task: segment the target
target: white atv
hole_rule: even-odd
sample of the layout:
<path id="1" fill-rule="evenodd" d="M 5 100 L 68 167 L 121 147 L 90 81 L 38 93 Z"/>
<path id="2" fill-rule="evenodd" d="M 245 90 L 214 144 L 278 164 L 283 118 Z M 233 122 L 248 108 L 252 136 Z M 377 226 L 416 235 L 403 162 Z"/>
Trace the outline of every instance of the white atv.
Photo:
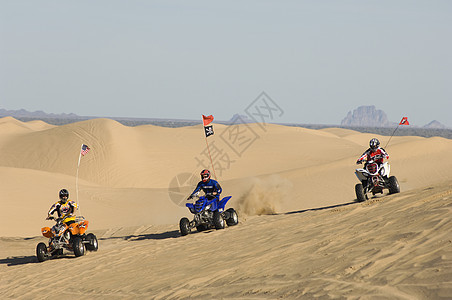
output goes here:
<path id="1" fill-rule="evenodd" d="M 356 169 L 355 174 L 361 183 L 355 185 L 355 191 L 358 202 L 362 202 L 368 199 L 367 193 L 371 193 L 374 195 L 378 193 L 383 194 L 383 189 L 389 189 L 389 194 L 400 193 L 400 187 L 397 178 L 394 176 L 389 176 L 390 172 L 390 166 L 388 162 L 380 164 L 374 161 L 367 161 L 364 166 L 364 168 Z"/>

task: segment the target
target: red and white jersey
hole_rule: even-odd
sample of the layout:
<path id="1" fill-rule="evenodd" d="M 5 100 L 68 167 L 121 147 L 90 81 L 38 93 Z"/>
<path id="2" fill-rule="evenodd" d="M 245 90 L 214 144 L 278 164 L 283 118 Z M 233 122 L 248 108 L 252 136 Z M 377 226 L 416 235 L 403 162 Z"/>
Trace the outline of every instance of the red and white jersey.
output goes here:
<path id="1" fill-rule="evenodd" d="M 358 160 L 359 161 L 367 160 L 368 161 L 372 160 L 380 164 L 384 162 L 382 161 L 385 159 L 389 159 L 389 155 L 387 153 L 383 148 L 379 147 L 376 151 L 372 151 L 370 148 L 366 150 L 363 154 Z"/>

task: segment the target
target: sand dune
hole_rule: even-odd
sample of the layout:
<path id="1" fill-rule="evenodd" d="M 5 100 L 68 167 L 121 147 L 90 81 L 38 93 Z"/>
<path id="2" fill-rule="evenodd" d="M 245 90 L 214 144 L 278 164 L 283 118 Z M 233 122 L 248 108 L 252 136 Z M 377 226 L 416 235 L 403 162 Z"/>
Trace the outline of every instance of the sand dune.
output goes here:
<path id="1" fill-rule="evenodd" d="M 208 138 L 216 165 L 216 174 L 226 195 L 233 195 L 229 205 L 238 209 L 240 222 L 237 227 L 180 238 L 177 225 L 180 218 L 189 215 L 184 199 L 195 187 L 201 168 L 209 167 L 202 127 L 164 128 L 148 125 L 129 128 L 109 119 L 96 119 L 60 126 L 52 126 L 40 121 L 22 122 L 9 117 L 0 119 L 0 201 L 2 209 L 0 213 L 0 298 L 52 298 L 49 289 L 61 296 L 95 298 L 155 298 L 159 299 L 200 298 L 311 298 L 318 297 L 355 299 L 361 296 L 365 298 L 436 299 L 452 294 L 450 281 L 452 161 L 446 156 L 452 152 L 452 141 L 444 138 L 393 137 L 386 150 L 390 153 L 391 172 L 399 178 L 402 194 L 378 196 L 362 204 L 355 203 L 354 185 L 358 182 L 354 174 L 356 158 L 366 149 L 370 138 L 377 137 L 384 146 L 389 137 L 336 128 L 319 130 L 260 124 L 231 126 L 215 125 L 215 135 Z M 48 209 L 57 199 L 59 188 L 70 189 L 72 199 L 78 201 L 81 214 L 90 220 L 90 228 L 101 238 L 99 251 L 77 259 L 66 258 L 35 264 L 34 252 L 37 242 L 46 240 L 40 236 L 40 227 L 52 225 L 44 219 Z M 80 285 L 70 290 L 60 288 L 55 278 L 61 278 L 68 268 L 73 271 Z M 81 161 L 79 172 L 79 194 L 76 198 L 75 177 L 81 143 L 89 144 L 91 150 Z"/>
<path id="2" fill-rule="evenodd" d="M 35 245 L 43 238 L 0 238 L 0 267 L 2 275 L 0 294 L 4 298 L 84 297 L 90 299 L 128 299 L 141 298 L 164 299 L 212 299 L 216 298 L 235 299 L 316 298 L 377 299 L 447 299 L 451 293 L 451 214 L 452 184 L 423 188 L 372 200 L 363 204 L 355 203 L 242 219 L 238 226 L 219 231 L 211 231 L 179 237 L 177 225 L 133 227 L 96 231 L 100 241 L 100 249 L 76 260 L 70 256 L 37 264 L 33 252 Z M 54 279 L 66 278 L 72 273 L 70 289 Z"/>

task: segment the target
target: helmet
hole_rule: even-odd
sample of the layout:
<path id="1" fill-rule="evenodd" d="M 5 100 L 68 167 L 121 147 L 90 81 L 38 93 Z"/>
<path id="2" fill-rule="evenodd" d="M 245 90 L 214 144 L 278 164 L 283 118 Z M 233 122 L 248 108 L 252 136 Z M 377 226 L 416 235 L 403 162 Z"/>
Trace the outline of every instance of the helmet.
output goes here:
<path id="1" fill-rule="evenodd" d="M 205 182 L 206 182 L 210 179 L 211 175 L 209 170 L 205 169 L 203 170 L 202 170 L 200 174 L 201 176 L 202 181 Z"/>
<path id="2" fill-rule="evenodd" d="M 64 203 L 66 202 L 69 196 L 69 193 L 67 189 L 61 189 L 59 192 L 59 196 L 60 200 Z"/>
<path id="3" fill-rule="evenodd" d="M 372 138 L 369 143 L 369 145 L 371 149 L 371 150 L 376 151 L 378 148 L 380 144 L 379 140 L 375 138 Z"/>

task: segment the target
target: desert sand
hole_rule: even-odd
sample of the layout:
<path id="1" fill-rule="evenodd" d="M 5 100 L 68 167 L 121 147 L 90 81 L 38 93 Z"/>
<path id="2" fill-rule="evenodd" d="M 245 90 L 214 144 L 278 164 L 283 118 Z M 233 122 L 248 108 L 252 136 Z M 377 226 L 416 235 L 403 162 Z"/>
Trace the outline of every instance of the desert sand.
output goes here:
<path id="1" fill-rule="evenodd" d="M 263 124 L 227 126 L 214 124 L 215 134 L 208 139 L 215 164 L 215 174 L 224 189 L 223 196 L 233 196 L 227 206 L 236 208 L 239 215 L 238 226 L 179 236 L 178 219 L 191 214 L 184 206 L 186 198 L 198 181 L 200 169 L 211 167 L 206 156 L 206 146 L 202 126 L 167 128 L 152 126 L 127 127 L 108 119 L 97 119 L 55 127 L 40 121 L 23 122 L 8 117 L 0 119 L 0 271 L 0 299 L 53 299 L 62 297 L 96 299 L 240 299 L 311 298 L 338 299 L 449 299 L 452 294 L 452 158 L 452 140 L 442 138 L 394 137 L 386 148 L 390 156 L 391 174 L 398 177 L 402 193 L 378 195 L 361 204 L 355 201 L 354 186 L 358 181 L 354 175 L 355 161 L 367 147 L 372 136 L 379 138 L 383 147 L 390 137 L 335 128 L 318 130 Z M 89 230 L 99 238 L 99 250 L 78 258 L 69 252 L 60 258 L 38 263 L 35 256 L 36 245 L 47 240 L 39 234 L 41 227 L 54 225 L 45 219 L 49 207 L 57 201 L 60 188 L 67 188 L 80 207 L 79 213 L 90 221 Z M 76 191 L 77 165 L 82 142 L 90 146 L 91 151 L 80 159 L 78 197 Z"/>

